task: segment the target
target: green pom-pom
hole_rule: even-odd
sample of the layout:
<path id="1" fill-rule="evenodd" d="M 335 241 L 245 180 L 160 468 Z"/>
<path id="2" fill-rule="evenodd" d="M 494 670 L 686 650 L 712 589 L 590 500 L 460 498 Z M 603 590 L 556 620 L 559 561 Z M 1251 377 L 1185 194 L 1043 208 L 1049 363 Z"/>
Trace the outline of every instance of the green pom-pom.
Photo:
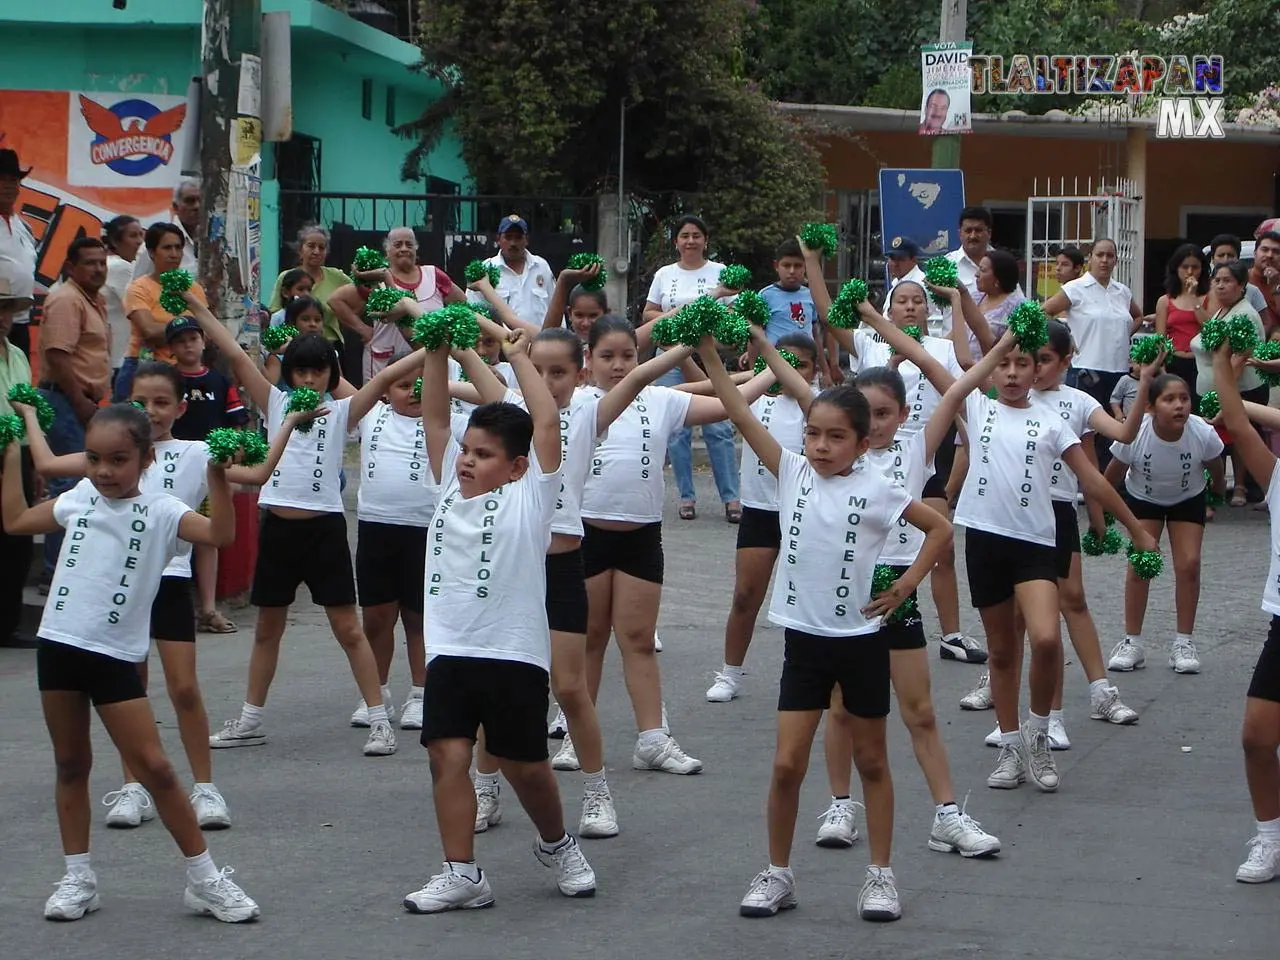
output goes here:
<path id="1" fill-rule="evenodd" d="M 729 347 L 739 350 L 744 349 L 750 339 L 750 325 L 746 319 L 734 311 L 728 310 L 723 310 L 712 331 L 717 341 Z"/>
<path id="2" fill-rule="evenodd" d="M 1112 514 L 1110 512 L 1104 511 L 1103 517 L 1105 526 L 1110 527 L 1116 523 L 1116 517 Z"/>
<path id="3" fill-rule="evenodd" d="M 595 253 L 580 252 L 571 256 L 567 263 L 567 268 L 574 270 L 584 270 L 596 265 L 601 268 L 595 278 L 585 280 L 581 285 L 584 290 L 593 291 L 602 289 L 608 280 L 608 275 L 603 257 Z"/>
<path id="4" fill-rule="evenodd" d="M 241 447 L 243 451 L 242 464 L 248 466 L 255 466 L 265 462 L 268 454 L 268 445 L 265 439 L 259 432 L 251 430 L 240 430 Z"/>
<path id="5" fill-rule="evenodd" d="M 488 319 L 493 319 L 493 313 L 491 305 L 487 302 L 468 302 L 467 305 L 473 312 L 482 316 Z"/>
<path id="6" fill-rule="evenodd" d="M 854 278 L 845 282 L 840 289 L 828 312 L 827 322 L 832 327 L 838 329 L 853 329 L 859 324 L 860 319 L 857 307 L 868 298 L 868 286 L 862 279 Z"/>
<path id="7" fill-rule="evenodd" d="M 1205 498 L 1206 506 L 1211 507 L 1223 506 L 1225 500 L 1224 496 L 1216 492 L 1213 488 L 1213 479 L 1210 471 L 1206 468 L 1204 471 L 1205 489 Z"/>
<path id="8" fill-rule="evenodd" d="M 823 223 L 809 223 L 804 225 L 800 233 L 800 238 L 803 245 L 810 250 L 820 250 L 824 257 L 831 257 L 836 254 L 838 247 L 838 234 L 837 229 L 834 225 Z"/>
<path id="9" fill-rule="evenodd" d="M 479 324 L 474 313 L 468 304 L 462 303 L 454 303 L 443 309 L 448 316 L 448 334 L 451 347 L 459 349 L 474 349 L 480 338 L 481 332 Z"/>
<path id="10" fill-rule="evenodd" d="M 998 389 L 993 386 L 984 391 L 985 395 L 989 398 L 993 400 L 998 399 L 999 395 Z"/>
<path id="11" fill-rule="evenodd" d="M 1081 538 L 1081 549 L 1088 556 L 1114 555 L 1120 551 L 1122 544 L 1122 538 L 1118 531 L 1108 525 L 1103 536 L 1099 538 L 1092 529 L 1086 531 Z"/>
<path id="12" fill-rule="evenodd" d="M 353 269 L 358 272 L 369 272 L 388 267 L 388 261 L 383 251 L 365 246 L 359 246 L 356 251 L 353 260 Z"/>
<path id="13" fill-rule="evenodd" d="M 12 386 L 7 394 L 9 401 L 23 403 L 36 409 L 37 419 L 42 431 L 47 433 L 52 427 L 57 417 L 56 411 L 46 397 L 30 384 L 20 383 Z M 19 436 L 25 436 L 25 423 L 23 423 L 23 431 Z"/>
<path id="14" fill-rule="evenodd" d="M 397 288 L 389 288 L 383 287 L 372 291 L 366 301 L 366 314 L 384 314 L 392 310 L 401 299 L 415 297 L 412 292 Z"/>
<path id="15" fill-rule="evenodd" d="M 416 378 L 411 396 L 411 399 L 415 402 L 420 402 L 422 397 L 423 378 L 420 376 Z"/>
<path id="16" fill-rule="evenodd" d="M 758 292 L 751 290 L 743 290 L 736 298 L 731 309 L 749 323 L 753 325 L 762 327 L 767 326 L 771 316 L 770 308 L 764 299 Z"/>
<path id="17" fill-rule="evenodd" d="M 658 342 L 666 346 L 676 344 L 697 347 L 704 336 L 709 334 L 717 337 L 721 335 L 734 336 L 740 331 L 729 327 L 726 317 L 728 311 L 714 298 L 704 295 L 685 305 L 677 314 L 655 324 L 653 335 Z M 746 327 L 745 321 L 738 320 Z"/>
<path id="18" fill-rule="evenodd" d="M 1048 342 L 1047 331 L 1047 317 L 1039 303 L 1031 300 L 1025 300 L 1008 315 L 1007 326 L 1013 333 L 1019 349 L 1032 355 Z"/>
<path id="19" fill-rule="evenodd" d="M 321 402 L 321 395 L 314 390 L 306 387 L 299 387 L 293 391 L 286 409 L 286 413 L 313 411 Z M 315 421 L 308 421 L 300 424 L 295 428 L 298 432 L 309 433 Z"/>
<path id="20" fill-rule="evenodd" d="M 800 358 L 789 350 L 782 349 L 778 351 L 781 357 L 794 369 L 798 369 L 800 362 Z M 758 375 L 768 368 L 768 362 L 762 354 L 756 358 L 753 368 L 753 374 Z M 776 396 L 781 393 L 783 389 L 781 383 L 776 383 L 767 389 L 769 396 Z"/>
<path id="21" fill-rule="evenodd" d="M 871 593 L 872 599 L 892 587 L 899 577 L 899 573 L 889 566 L 884 564 L 878 564 L 874 567 Z M 882 618 L 883 623 L 895 623 L 902 622 L 919 614 L 915 599 L 908 597 L 900 606 Z"/>
<path id="22" fill-rule="evenodd" d="M 1151 580 L 1158 576 L 1163 571 L 1163 561 L 1159 551 L 1141 551 L 1135 549 L 1133 544 L 1130 540 L 1126 549 L 1131 567 L 1139 578 L 1145 580 Z"/>
<path id="23" fill-rule="evenodd" d="M 913 339 L 917 342 L 922 342 L 923 334 L 920 327 L 913 325 L 902 328 L 902 332 Z M 896 353 L 896 350 L 890 347 L 891 354 Z"/>
<path id="24" fill-rule="evenodd" d="M 412 336 L 413 342 L 430 351 L 438 349 L 449 342 L 449 317 L 442 308 L 418 317 L 414 323 Z"/>
<path id="25" fill-rule="evenodd" d="M 1221 409 L 1220 400 L 1217 391 L 1211 390 L 1201 395 L 1199 405 L 1199 415 L 1206 420 L 1211 420 L 1218 415 Z"/>
<path id="26" fill-rule="evenodd" d="M 1131 345 L 1130 354 L 1131 360 L 1144 366 L 1155 361 L 1162 351 L 1168 356 L 1172 354 L 1173 348 L 1172 341 L 1166 336 L 1152 334 L 1140 338 Z"/>
<path id="27" fill-rule="evenodd" d="M 275 327 L 269 327 L 261 332 L 260 339 L 264 348 L 273 353 L 278 351 L 288 341 L 298 336 L 298 331 L 293 325 L 283 324 Z"/>
<path id="28" fill-rule="evenodd" d="M 924 269 L 925 279 L 931 285 L 942 288 L 956 288 L 959 284 L 958 271 L 955 263 L 945 256 L 931 258 L 926 263 Z M 949 297 L 930 291 L 931 299 L 939 306 L 948 306 L 951 302 Z"/>
<path id="29" fill-rule="evenodd" d="M 211 431 L 207 436 L 205 442 L 208 447 L 211 460 L 223 464 L 230 463 L 240 450 L 242 445 L 241 432 L 233 428 L 219 428 Z"/>
<path id="30" fill-rule="evenodd" d="M 159 300 L 160 306 L 167 312 L 176 316 L 185 312 L 187 308 L 187 301 L 180 295 L 190 289 L 193 283 L 193 277 L 188 271 L 179 269 L 167 271 L 159 275 L 158 280 L 162 290 Z"/>
<path id="31" fill-rule="evenodd" d="M 1252 322 L 1247 316 L 1236 315 L 1226 318 L 1215 318 L 1208 321 L 1203 325 L 1200 335 L 1202 348 L 1211 353 L 1216 352 L 1224 341 L 1229 340 L 1231 352 L 1242 352 L 1254 349 L 1259 345 L 1257 334 Z"/>
<path id="32" fill-rule="evenodd" d="M 1280 359 L 1280 341 L 1271 340 L 1260 342 L 1254 349 L 1252 355 L 1254 359 L 1262 361 L 1270 361 Z M 1280 386 L 1280 375 L 1261 368 L 1252 368 L 1266 385 L 1270 387 Z"/>
<path id="33" fill-rule="evenodd" d="M 26 426 L 22 418 L 9 413 L 9 415 L 0 416 L 0 450 L 6 448 L 11 442 L 22 440 L 26 434 Z"/>
<path id="34" fill-rule="evenodd" d="M 743 265 L 730 265 L 723 268 L 719 275 L 719 283 L 727 289 L 740 291 L 746 288 L 751 282 L 751 271 Z"/>
<path id="35" fill-rule="evenodd" d="M 464 278 L 467 284 L 474 283 L 487 276 L 490 284 L 496 290 L 501 280 L 501 269 L 495 265 L 488 265 L 485 261 L 476 259 L 468 263 L 464 270 Z"/>

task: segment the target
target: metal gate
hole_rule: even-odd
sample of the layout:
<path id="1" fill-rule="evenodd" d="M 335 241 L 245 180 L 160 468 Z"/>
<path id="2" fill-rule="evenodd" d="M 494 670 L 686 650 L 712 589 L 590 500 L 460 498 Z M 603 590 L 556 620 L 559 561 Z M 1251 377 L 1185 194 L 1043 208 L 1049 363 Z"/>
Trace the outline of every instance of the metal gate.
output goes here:
<path id="1" fill-rule="evenodd" d="M 1082 248 L 1097 239 L 1108 238 L 1115 242 L 1118 261 L 1113 276 L 1131 289 L 1136 303 L 1143 304 L 1144 242 L 1144 221 L 1141 196 L 1137 194 L 1136 180 L 1122 178 L 1079 181 L 1061 178 L 1057 181 L 1033 182 L 1033 195 L 1027 199 L 1027 224 L 1025 257 L 1027 293 L 1045 299 L 1058 289 L 1053 269 L 1056 252 L 1067 245 Z"/>

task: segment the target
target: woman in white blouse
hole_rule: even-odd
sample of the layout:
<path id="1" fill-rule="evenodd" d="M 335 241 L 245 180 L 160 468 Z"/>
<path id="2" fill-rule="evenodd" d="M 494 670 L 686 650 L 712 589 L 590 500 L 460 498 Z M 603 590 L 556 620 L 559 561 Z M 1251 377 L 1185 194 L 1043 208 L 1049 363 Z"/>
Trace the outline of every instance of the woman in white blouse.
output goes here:
<path id="1" fill-rule="evenodd" d="M 121 214 L 103 225 L 103 241 L 108 250 L 107 267 L 107 280 L 103 290 L 107 305 L 109 329 L 111 334 L 110 359 L 113 377 L 120 366 L 129 342 L 130 324 L 124 306 L 126 290 L 133 277 L 134 262 L 144 241 L 145 231 L 137 218 Z"/>

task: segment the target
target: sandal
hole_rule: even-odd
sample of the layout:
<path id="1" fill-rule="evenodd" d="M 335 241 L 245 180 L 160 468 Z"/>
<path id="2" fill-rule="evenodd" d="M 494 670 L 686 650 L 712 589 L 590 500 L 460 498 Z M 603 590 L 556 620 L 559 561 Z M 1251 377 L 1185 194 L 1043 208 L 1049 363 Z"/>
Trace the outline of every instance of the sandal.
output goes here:
<path id="1" fill-rule="evenodd" d="M 1236 486 L 1233 490 L 1230 502 L 1231 507 L 1242 507 L 1246 505 L 1247 500 L 1245 490 Z"/>
<path id="2" fill-rule="evenodd" d="M 217 634 L 230 634 L 238 631 L 237 625 L 226 618 L 217 609 L 206 612 L 201 612 L 198 617 L 198 629 L 200 633 Z"/>
<path id="3" fill-rule="evenodd" d="M 740 523 L 742 518 L 742 509 L 740 504 L 736 506 L 730 504 L 726 504 L 724 509 L 726 522 L 736 525 Z"/>
<path id="4" fill-rule="evenodd" d="M 696 504 L 689 502 L 682 502 L 679 508 L 678 515 L 681 520 L 690 521 L 696 519 Z"/>

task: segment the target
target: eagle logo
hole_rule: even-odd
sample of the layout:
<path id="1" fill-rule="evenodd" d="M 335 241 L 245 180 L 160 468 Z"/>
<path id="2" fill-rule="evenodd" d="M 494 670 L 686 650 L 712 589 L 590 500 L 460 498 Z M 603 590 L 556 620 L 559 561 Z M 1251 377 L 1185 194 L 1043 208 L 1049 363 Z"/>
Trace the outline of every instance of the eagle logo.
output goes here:
<path id="1" fill-rule="evenodd" d="M 131 177 L 143 176 L 169 163 L 174 153 L 173 136 L 182 126 L 186 118 L 186 103 L 163 111 L 149 101 L 136 98 L 120 101 L 107 107 L 80 94 L 79 99 L 81 113 L 89 129 L 96 135 L 89 147 L 91 163 L 104 166 L 116 173 Z"/>

